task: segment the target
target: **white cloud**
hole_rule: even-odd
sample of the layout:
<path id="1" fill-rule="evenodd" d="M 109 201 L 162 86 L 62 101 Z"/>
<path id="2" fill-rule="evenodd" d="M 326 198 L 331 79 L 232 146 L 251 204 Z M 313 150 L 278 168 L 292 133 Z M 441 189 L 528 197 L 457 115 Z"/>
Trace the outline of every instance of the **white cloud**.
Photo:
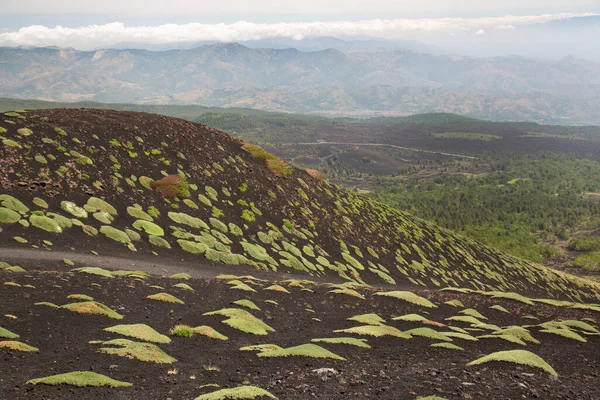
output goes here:
<path id="1" fill-rule="evenodd" d="M 278 37 L 287 37 L 299 40 L 306 37 L 329 36 L 354 36 L 361 35 L 391 38 L 399 38 L 408 33 L 448 33 L 470 31 L 479 35 L 485 33 L 486 29 L 509 29 L 524 25 L 539 24 L 560 19 L 567 19 L 579 16 L 592 16 L 598 14 L 546 14 L 534 16 L 511 16 L 467 19 L 462 18 L 414 19 L 382 19 L 358 21 L 318 22 L 305 22 L 262 24 L 242 21 L 230 24 L 203 24 L 199 23 L 177 24 L 168 24 L 157 26 L 130 27 L 118 22 L 101 25 L 93 25 L 71 28 L 59 26 L 52 28 L 39 25 L 24 27 L 16 31 L 0 33 L 0 46 L 50 46 L 73 47 L 81 49 L 87 49 L 111 45 L 120 42 L 161 44 L 179 42 L 190 42 L 207 40 L 236 41 L 255 40 Z"/>
<path id="2" fill-rule="evenodd" d="M 485 35 L 486 31 L 483 29 L 479 29 L 476 33 L 477 36 L 484 35 Z"/>

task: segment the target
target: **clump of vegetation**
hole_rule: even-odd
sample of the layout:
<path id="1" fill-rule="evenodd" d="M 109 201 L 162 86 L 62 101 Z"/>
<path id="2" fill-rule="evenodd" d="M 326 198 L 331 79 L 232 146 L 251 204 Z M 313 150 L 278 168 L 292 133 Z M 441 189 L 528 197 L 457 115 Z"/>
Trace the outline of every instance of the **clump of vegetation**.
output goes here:
<path id="1" fill-rule="evenodd" d="M 392 291 L 388 292 L 378 292 L 373 295 L 381 296 L 390 297 L 409 302 L 410 303 L 429 308 L 436 308 L 436 305 L 425 298 L 417 295 L 411 292 L 405 291 Z"/>
<path id="2" fill-rule="evenodd" d="M 32 215 L 28 218 L 31 225 L 35 227 L 51 233 L 61 233 L 63 230 L 59 224 L 55 220 L 45 216 L 36 215 Z"/>
<path id="3" fill-rule="evenodd" d="M 184 302 L 174 296 L 167 293 L 158 293 L 156 294 L 147 296 L 148 300 L 149 299 L 170 303 L 177 304 L 184 304 Z"/>
<path id="4" fill-rule="evenodd" d="M 67 304 L 60 307 L 60 308 L 65 309 L 78 313 L 83 314 L 104 315 L 112 319 L 120 320 L 124 317 L 105 305 L 94 301 L 86 301 L 84 302 L 80 302 Z"/>
<path id="5" fill-rule="evenodd" d="M 193 332 L 200 335 L 205 336 L 212 339 L 226 341 L 224 340 L 229 340 L 227 336 L 223 335 L 211 327 L 210 326 L 202 325 L 204 326 L 200 326 L 193 328 Z"/>
<path id="6" fill-rule="evenodd" d="M 37 352 L 40 350 L 39 349 L 21 342 L 17 341 L 10 340 L 8 341 L 0 341 L 0 348 L 5 348 L 16 351 L 27 352 Z"/>
<path id="7" fill-rule="evenodd" d="M 240 400 L 260 398 L 266 397 L 272 399 L 277 399 L 272 394 L 258 387 L 252 386 L 239 386 L 239 387 L 227 389 L 223 389 L 210 393 L 205 394 L 198 397 L 194 400 L 226 400 L 230 399 L 234 400 Z"/>
<path id="8" fill-rule="evenodd" d="M 46 377 L 33 379 L 26 382 L 28 384 L 36 385 L 40 384 L 51 385 L 69 385 L 79 387 L 110 387 L 114 388 L 127 387 L 132 387 L 131 383 L 115 380 L 104 375 L 89 371 L 74 371 L 67 373 L 54 375 Z"/>
<path id="9" fill-rule="evenodd" d="M 366 314 L 354 316 L 350 318 L 346 319 L 350 321 L 358 322 L 365 325 L 385 325 L 386 321 L 378 315 L 373 313 L 369 314 Z"/>
<path id="10" fill-rule="evenodd" d="M 85 273 L 100 276 L 107 278 L 114 278 L 114 276 L 112 272 L 98 267 L 80 267 L 82 268 L 77 268 L 70 270 L 74 272 Z"/>
<path id="11" fill-rule="evenodd" d="M 0 338 L 7 339 L 18 339 L 19 337 L 19 335 L 12 332 L 7 329 L 0 327 Z"/>
<path id="12" fill-rule="evenodd" d="M 367 344 L 367 339 L 359 339 L 348 337 L 338 337 L 336 338 L 315 338 L 310 341 L 317 343 L 323 342 L 321 343 L 338 344 L 345 344 L 363 348 L 371 348 L 371 346 Z"/>
<path id="13" fill-rule="evenodd" d="M 436 340 L 440 341 L 449 342 L 453 340 L 444 334 L 427 327 L 421 327 L 419 328 L 415 328 L 404 332 L 405 334 L 413 336 L 418 336 L 422 337 Z"/>
<path id="14" fill-rule="evenodd" d="M 251 301 L 246 299 L 241 299 L 243 300 L 238 300 L 231 303 L 237 305 L 253 310 L 261 311 L 260 310 L 260 309 L 255 303 Z"/>
<path id="15" fill-rule="evenodd" d="M 189 189 L 189 185 L 187 181 L 184 176 L 174 175 L 168 175 L 159 180 L 154 180 L 150 182 L 151 189 L 158 190 L 163 197 L 170 198 L 175 198 L 173 197 L 181 198 L 190 197 Z"/>
<path id="16" fill-rule="evenodd" d="M 73 294 L 67 296 L 67 299 L 72 300 L 94 301 L 93 297 L 87 295 L 81 294 Z"/>
<path id="17" fill-rule="evenodd" d="M 313 344 L 304 344 L 302 345 L 275 350 L 269 350 L 258 353 L 258 357 L 287 357 L 294 356 L 314 358 L 325 358 L 344 361 L 346 359 L 320 346 Z"/>
<path id="18" fill-rule="evenodd" d="M 182 337 L 191 337 L 195 334 L 193 328 L 187 325 L 177 325 L 171 329 L 170 334 L 171 336 Z"/>
<path id="19" fill-rule="evenodd" d="M 362 326 L 338 330 L 334 330 L 334 333 L 357 334 L 357 335 L 379 337 L 387 336 L 391 336 L 404 339 L 410 339 L 411 336 L 393 327 L 384 325 L 368 325 Z"/>
<path id="20" fill-rule="evenodd" d="M 274 329 L 247 311 L 235 308 L 226 308 L 219 310 L 203 314 L 206 316 L 219 315 L 227 317 L 229 319 L 224 320 L 223 323 L 233 328 L 246 333 L 257 335 L 266 335 L 270 332 L 274 332 Z"/>
<path id="21" fill-rule="evenodd" d="M 543 359 L 535 354 L 524 350 L 510 350 L 508 351 L 501 351 L 493 353 L 475 360 L 467 364 L 468 366 L 477 365 L 493 361 L 499 361 L 515 363 L 541 369 L 554 376 L 558 375 L 556 371 Z"/>
<path id="22" fill-rule="evenodd" d="M 97 350 L 102 353 L 118 355 L 119 356 L 137 360 L 144 362 L 150 362 L 160 364 L 171 364 L 177 361 L 177 360 L 167 354 L 154 344 L 148 343 L 135 342 L 127 339 L 116 339 L 99 343 L 106 346 L 116 346 L 114 347 L 104 347 Z"/>
<path id="23" fill-rule="evenodd" d="M 108 332 L 115 333 L 121 335 L 131 337 L 141 340 L 149 342 L 158 343 L 170 343 L 171 341 L 168 337 L 159 333 L 151 327 L 147 325 L 143 324 L 123 324 L 103 329 Z"/>

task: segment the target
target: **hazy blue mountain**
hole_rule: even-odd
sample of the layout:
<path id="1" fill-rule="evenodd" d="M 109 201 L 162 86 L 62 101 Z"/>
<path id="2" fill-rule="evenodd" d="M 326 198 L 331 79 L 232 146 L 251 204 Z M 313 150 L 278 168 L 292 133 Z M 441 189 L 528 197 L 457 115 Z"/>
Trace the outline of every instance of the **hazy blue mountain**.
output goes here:
<path id="1" fill-rule="evenodd" d="M 189 103 L 225 106 L 248 106 L 273 110 L 367 115 L 377 112 L 404 113 L 437 111 L 471 113 L 475 110 L 497 110 L 507 119 L 535 119 L 540 117 L 569 118 L 576 122 L 595 120 L 600 114 L 594 107 L 600 94 L 600 64 L 573 57 L 552 61 L 515 57 L 480 58 L 419 53 L 405 50 L 344 52 L 334 49 L 306 52 L 291 48 L 251 48 L 235 43 L 216 43 L 195 48 L 160 51 L 108 49 L 93 51 L 53 48 L 0 48 L 0 96 L 67 101 L 84 100 L 147 103 Z M 479 117 L 496 118 L 496 112 L 491 111 Z M 324 44 L 337 42 L 332 38 L 322 38 Z M 465 110 L 448 108 L 453 104 Z"/>

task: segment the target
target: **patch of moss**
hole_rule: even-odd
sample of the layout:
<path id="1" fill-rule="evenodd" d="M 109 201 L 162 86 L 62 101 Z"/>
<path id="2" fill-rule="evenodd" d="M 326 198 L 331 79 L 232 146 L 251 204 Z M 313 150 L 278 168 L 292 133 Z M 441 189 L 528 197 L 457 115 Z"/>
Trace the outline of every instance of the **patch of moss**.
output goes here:
<path id="1" fill-rule="evenodd" d="M 115 380 L 107 376 L 93 372 L 87 371 L 76 371 L 67 373 L 54 375 L 46 377 L 33 379 L 26 382 L 28 384 L 36 385 L 40 384 L 51 385 L 69 385 L 79 387 L 109 387 L 113 388 L 128 387 L 132 387 L 131 383 Z"/>
<path id="2" fill-rule="evenodd" d="M 327 293 L 340 294 L 358 298 L 363 299 L 365 299 L 365 297 L 354 289 L 344 288 L 346 289 L 336 289 L 328 291 Z"/>
<path id="3" fill-rule="evenodd" d="M 363 348 L 371 348 L 371 346 L 366 343 L 368 341 L 365 339 L 359 339 L 348 337 L 339 337 L 335 338 L 315 338 L 310 341 L 317 343 L 340 344 L 345 344 Z"/>
<path id="4" fill-rule="evenodd" d="M 82 268 L 77 268 L 70 270 L 74 272 L 84 273 L 101 276 L 104 277 L 109 278 L 113 278 L 114 276 L 112 272 L 98 267 L 80 267 Z"/>
<path id="5" fill-rule="evenodd" d="M 52 308 L 59 308 L 61 307 L 53 303 L 49 302 L 37 302 L 33 304 L 37 306 L 46 306 Z"/>
<path id="6" fill-rule="evenodd" d="M 324 358 L 344 361 L 346 359 L 320 346 L 311 343 L 292 347 L 275 350 L 269 350 L 258 353 L 258 357 L 299 357 L 320 358 Z"/>
<path id="7" fill-rule="evenodd" d="M 147 296 L 148 300 L 149 299 L 170 303 L 177 304 L 184 304 L 184 302 L 174 296 L 167 293 L 158 293 L 156 294 Z"/>
<path id="8" fill-rule="evenodd" d="M 4 207 L 20 213 L 25 213 L 29 212 L 29 208 L 19 200 L 12 196 L 5 194 L 0 194 L 0 204 Z"/>
<path id="9" fill-rule="evenodd" d="M 153 221 L 153 217 L 149 214 L 144 211 L 140 208 L 130 206 L 128 207 L 127 208 L 127 213 L 134 218 L 141 220 L 146 220 L 144 221 L 152 222 Z"/>
<path id="10" fill-rule="evenodd" d="M 373 313 L 369 314 L 366 314 L 354 316 L 350 318 L 346 319 L 350 321 L 358 322 L 365 325 L 385 325 L 386 321 L 378 315 Z"/>
<path id="11" fill-rule="evenodd" d="M 493 353 L 475 360 L 467 364 L 467 366 L 479 365 L 485 363 L 493 361 L 497 361 L 515 363 L 541 369 L 554 376 L 558 376 L 557 372 L 543 359 L 535 354 L 524 350 L 511 350 L 507 351 L 501 351 Z"/>
<path id="12" fill-rule="evenodd" d="M 280 292 L 289 294 L 290 292 L 285 288 L 279 285 L 273 285 L 264 289 L 264 290 L 268 290 Z"/>
<path id="13" fill-rule="evenodd" d="M 172 341 L 168 337 L 159 333 L 151 327 L 147 325 L 143 324 L 123 324 L 103 329 L 106 331 L 117 334 L 130 337 L 148 342 L 159 343 L 169 343 Z"/>
<path id="14" fill-rule="evenodd" d="M 116 346 L 114 347 L 103 347 L 98 350 L 98 352 L 116 355 L 144 362 L 150 362 L 158 364 L 171 364 L 177 361 L 176 359 L 170 356 L 159 348 L 159 347 L 151 343 L 145 343 L 137 342 L 126 339 L 116 339 L 108 341 L 100 342 L 103 346 Z"/>
<path id="15" fill-rule="evenodd" d="M 49 207 L 48 203 L 44 200 L 38 197 L 35 197 L 32 202 L 37 206 L 41 208 L 46 209 Z"/>
<path id="16" fill-rule="evenodd" d="M 88 208 L 94 211 L 98 211 L 105 212 L 114 216 L 118 215 L 117 214 L 117 210 L 111 205 L 105 201 L 96 197 L 90 197 L 87 202 Z"/>
<path id="17" fill-rule="evenodd" d="M 266 397 L 272 399 L 277 399 L 272 394 L 258 387 L 252 386 L 239 386 L 239 387 L 227 389 L 223 389 L 202 395 L 193 400 L 240 400 L 262 398 Z"/>
<path id="18" fill-rule="evenodd" d="M 48 232 L 55 233 L 61 233 L 62 229 L 58 223 L 53 219 L 44 216 L 34 215 L 29 216 L 29 221 L 33 226 Z"/>
<path id="19" fill-rule="evenodd" d="M 209 248 L 206 244 L 180 239 L 176 241 L 180 245 L 181 249 L 192 254 L 202 254 L 206 252 Z"/>
<path id="20" fill-rule="evenodd" d="M 412 337 L 410 335 L 403 332 L 394 327 L 382 325 L 365 325 L 367 326 L 362 326 L 338 330 L 334 330 L 333 332 L 336 333 L 355 334 L 363 336 L 371 336 L 376 337 L 391 336 L 404 339 L 409 339 Z"/>
<path id="21" fill-rule="evenodd" d="M 22 215 L 17 212 L 10 209 L 4 207 L 0 207 L 0 224 L 13 224 L 18 222 L 21 220 L 21 216 Z"/>
<path id="22" fill-rule="evenodd" d="M 171 274 L 170 278 L 175 279 L 188 280 L 192 278 L 191 275 L 190 275 L 186 273 L 177 273 L 172 275 Z"/>
<path id="23" fill-rule="evenodd" d="M 198 218 L 187 215 L 189 214 L 174 212 L 168 212 L 168 216 L 172 221 L 176 223 L 186 225 L 198 229 L 210 230 L 209 226 L 205 222 Z"/>
<path id="24" fill-rule="evenodd" d="M 17 130 L 17 133 L 22 136 L 26 136 L 25 137 L 29 136 L 33 134 L 33 132 L 31 129 L 25 128 L 21 128 Z"/>
<path id="25" fill-rule="evenodd" d="M 88 216 L 88 212 L 84 209 L 80 207 L 77 206 L 74 202 L 66 201 L 62 201 L 61 204 L 61 208 L 72 215 L 77 218 L 87 218 Z"/>
<path id="26" fill-rule="evenodd" d="M 7 329 L 0 327 L 0 338 L 7 339 L 17 339 L 20 337 L 19 335 L 12 332 Z"/>
<path id="27" fill-rule="evenodd" d="M 13 148 L 22 148 L 22 146 L 17 142 L 13 140 L 9 139 L 3 139 L 2 142 L 5 146 Z"/>
<path id="28" fill-rule="evenodd" d="M 249 309 L 254 310 L 260 311 L 260 309 L 255 303 L 251 301 L 246 299 L 241 299 L 243 300 L 238 300 L 231 303 L 233 304 L 244 307 Z"/>
<path id="29" fill-rule="evenodd" d="M 227 336 L 223 335 L 211 327 L 210 326 L 202 325 L 204 326 L 200 326 L 193 328 L 193 332 L 200 335 L 205 336 L 212 339 L 226 341 L 224 340 L 229 340 Z"/>
<path id="30" fill-rule="evenodd" d="M 131 239 L 127 233 L 107 225 L 103 225 L 100 229 L 100 233 L 104 234 L 106 237 L 111 239 L 120 243 L 126 244 L 131 243 Z"/>
<path id="31" fill-rule="evenodd" d="M 256 335 L 266 335 L 270 332 L 274 332 L 275 330 L 247 311 L 235 308 L 226 308 L 223 309 L 203 314 L 203 315 L 208 316 L 218 315 L 227 317 L 228 319 L 221 321 L 225 324 L 240 331 Z"/>
<path id="32" fill-rule="evenodd" d="M 169 242 L 162 238 L 157 236 L 149 235 L 149 242 L 154 246 L 155 246 L 163 248 L 171 249 L 171 246 Z"/>
<path id="33" fill-rule="evenodd" d="M 194 289 L 190 286 L 184 283 L 179 283 L 172 286 L 174 287 L 190 291 L 194 291 Z"/>
<path id="34" fill-rule="evenodd" d="M 424 307 L 431 308 L 436 308 L 436 305 L 425 298 L 417 295 L 414 293 L 407 291 L 391 291 L 387 292 L 378 292 L 373 295 L 379 296 L 390 297 L 401 300 Z"/>
<path id="35" fill-rule="evenodd" d="M 158 225 L 152 222 L 144 220 L 136 220 L 133 224 L 134 228 L 140 231 L 143 231 L 149 235 L 156 236 L 164 236 L 164 230 Z"/>
<path id="36" fill-rule="evenodd" d="M 80 302 L 67 304 L 60 307 L 60 308 L 69 310 L 70 311 L 82 314 L 103 315 L 113 319 L 120 320 L 124 317 L 105 305 L 94 301 L 87 301 L 85 302 Z"/>
<path id="37" fill-rule="evenodd" d="M 87 295 L 81 294 L 73 294 L 67 296 L 67 299 L 74 300 L 92 301 L 94 300 L 93 297 Z"/>
<path id="38" fill-rule="evenodd" d="M 8 340 L 10 341 L 0 341 L 0 348 L 5 348 L 16 351 L 25 352 L 37 352 L 40 350 L 37 348 L 18 341 Z"/>
<path id="39" fill-rule="evenodd" d="M 444 342 L 441 343 L 435 343 L 430 345 L 430 347 L 442 348 L 454 350 L 463 350 L 465 349 L 452 343 Z"/>
<path id="40" fill-rule="evenodd" d="M 427 327 L 419 327 L 421 328 L 416 328 L 403 332 L 406 334 L 413 336 L 417 336 L 445 342 L 450 342 L 453 340 L 444 334 Z"/>

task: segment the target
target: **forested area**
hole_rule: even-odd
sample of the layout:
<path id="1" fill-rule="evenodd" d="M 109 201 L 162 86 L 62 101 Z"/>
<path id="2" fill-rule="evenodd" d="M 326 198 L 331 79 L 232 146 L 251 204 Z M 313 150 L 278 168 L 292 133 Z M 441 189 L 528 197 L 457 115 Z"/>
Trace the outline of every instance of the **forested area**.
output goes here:
<path id="1" fill-rule="evenodd" d="M 374 198 L 432 221 L 447 228 L 459 231 L 495 247 L 534 261 L 543 261 L 558 255 L 558 249 L 551 245 L 557 241 L 566 240 L 573 234 L 581 230 L 592 230 L 600 227 L 600 202 L 593 201 L 589 194 L 597 191 L 600 186 L 600 161 L 563 154 L 547 153 L 538 155 L 511 155 L 486 158 L 494 172 L 480 176 L 464 175 L 441 176 L 387 185 L 371 194 Z"/>

